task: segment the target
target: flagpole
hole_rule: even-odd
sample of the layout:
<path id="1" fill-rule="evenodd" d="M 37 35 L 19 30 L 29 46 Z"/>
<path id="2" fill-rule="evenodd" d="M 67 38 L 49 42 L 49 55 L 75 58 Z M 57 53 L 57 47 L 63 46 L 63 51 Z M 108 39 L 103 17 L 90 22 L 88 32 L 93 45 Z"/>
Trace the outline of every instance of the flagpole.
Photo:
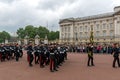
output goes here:
<path id="1" fill-rule="evenodd" d="M 94 40 L 93 30 L 93 26 L 91 26 L 90 37 L 90 42 L 93 46 Z"/>

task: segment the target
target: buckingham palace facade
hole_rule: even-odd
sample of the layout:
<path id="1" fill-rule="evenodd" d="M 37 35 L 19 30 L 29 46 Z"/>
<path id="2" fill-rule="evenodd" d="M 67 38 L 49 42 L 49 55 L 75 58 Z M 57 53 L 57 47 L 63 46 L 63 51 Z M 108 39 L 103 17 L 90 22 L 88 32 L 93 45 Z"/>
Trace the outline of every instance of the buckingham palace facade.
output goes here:
<path id="1" fill-rule="evenodd" d="M 120 42 L 120 6 L 118 6 L 114 8 L 114 12 L 107 13 L 96 15 L 84 17 L 76 18 L 72 18 L 62 19 L 59 21 L 60 31 L 60 39 L 59 37 L 60 42 L 65 43 L 88 43 L 89 41 L 89 40 L 91 29 L 92 26 L 93 28 L 94 42 L 99 43 L 107 43 Z"/>

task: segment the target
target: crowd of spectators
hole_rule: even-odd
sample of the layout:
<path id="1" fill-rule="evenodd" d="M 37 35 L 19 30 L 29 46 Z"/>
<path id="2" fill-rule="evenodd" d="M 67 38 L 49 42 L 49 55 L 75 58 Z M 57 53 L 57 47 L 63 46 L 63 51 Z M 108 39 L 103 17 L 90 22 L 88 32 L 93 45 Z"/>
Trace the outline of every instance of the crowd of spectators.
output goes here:
<path id="1" fill-rule="evenodd" d="M 93 48 L 93 52 L 96 53 L 110 54 L 111 54 L 113 49 L 113 45 L 112 44 L 110 45 L 94 45 Z M 85 45 L 86 44 L 82 45 L 67 45 L 68 52 L 72 52 L 83 53 L 87 53 L 87 44 Z"/>

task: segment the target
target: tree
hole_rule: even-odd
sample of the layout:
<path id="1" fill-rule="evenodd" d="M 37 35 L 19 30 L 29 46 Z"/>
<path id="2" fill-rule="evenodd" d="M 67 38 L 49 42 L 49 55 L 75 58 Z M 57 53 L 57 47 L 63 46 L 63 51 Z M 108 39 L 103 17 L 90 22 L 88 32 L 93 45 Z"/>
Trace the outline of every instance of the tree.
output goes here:
<path id="1" fill-rule="evenodd" d="M 51 33 L 47 28 L 42 26 L 37 27 L 31 26 L 33 25 L 29 25 L 24 28 L 26 29 L 20 28 L 17 30 L 18 37 L 19 37 L 23 39 L 26 35 L 30 37 L 28 38 L 35 38 L 36 35 L 39 35 L 41 39 L 42 37 L 44 39 L 47 34 L 49 40 L 54 40 L 59 38 L 59 31 L 53 32 L 55 31 L 51 31 Z"/>
<path id="2" fill-rule="evenodd" d="M 29 25 L 25 27 L 25 35 L 27 35 L 31 38 L 34 38 L 36 34 L 35 27 L 31 25 Z"/>
<path id="3" fill-rule="evenodd" d="M 40 26 L 38 29 L 38 34 L 40 37 L 41 38 L 45 38 L 45 36 L 49 34 L 49 30 L 47 28 Z"/>
<path id="4" fill-rule="evenodd" d="M 11 39 L 9 38 L 11 37 L 9 33 L 5 31 L 1 31 L 3 32 L 0 32 L 0 43 L 4 42 L 6 38 L 7 39 Z"/>
<path id="5" fill-rule="evenodd" d="M 53 32 L 55 31 L 51 31 L 49 34 L 48 39 L 50 40 L 54 40 L 59 39 L 59 31 Z"/>
<path id="6" fill-rule="evenodd" d="M 19 37 L 20 38 L 24 38 L 25 36 L 25 30 L 23 28 L 19 28 L 17 31 L 17 33 Z"/>

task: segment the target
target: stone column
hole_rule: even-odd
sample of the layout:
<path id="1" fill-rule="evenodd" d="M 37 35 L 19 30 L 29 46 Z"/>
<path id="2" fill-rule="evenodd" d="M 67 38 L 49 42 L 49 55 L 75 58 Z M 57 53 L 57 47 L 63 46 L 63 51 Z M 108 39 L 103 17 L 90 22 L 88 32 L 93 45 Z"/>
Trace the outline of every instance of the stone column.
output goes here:
<path id="1" fill-rule="evenodd" d="M 8 44 L 8 39 L 5 39 L 5 44 Z"/>
<path id="2" fill-rule="evenodd" d="M 39 35 L 36 35 L 35 38 L 35 44 L 39 45 L 40 40 L 38 39 L 40 38 Z"/>
<path id="3" fill-rule="evenodd" d="M 26 44 L 28 44 L 28 39 L 30 38 L 26 35 L 24 39 L 24 44 L 28 45 Z"/>
<path id="4" fill-rule="evenodd" d="M 44 44 L 48 44 L 48 39 L 46 34 L 44 41 Z"/>

